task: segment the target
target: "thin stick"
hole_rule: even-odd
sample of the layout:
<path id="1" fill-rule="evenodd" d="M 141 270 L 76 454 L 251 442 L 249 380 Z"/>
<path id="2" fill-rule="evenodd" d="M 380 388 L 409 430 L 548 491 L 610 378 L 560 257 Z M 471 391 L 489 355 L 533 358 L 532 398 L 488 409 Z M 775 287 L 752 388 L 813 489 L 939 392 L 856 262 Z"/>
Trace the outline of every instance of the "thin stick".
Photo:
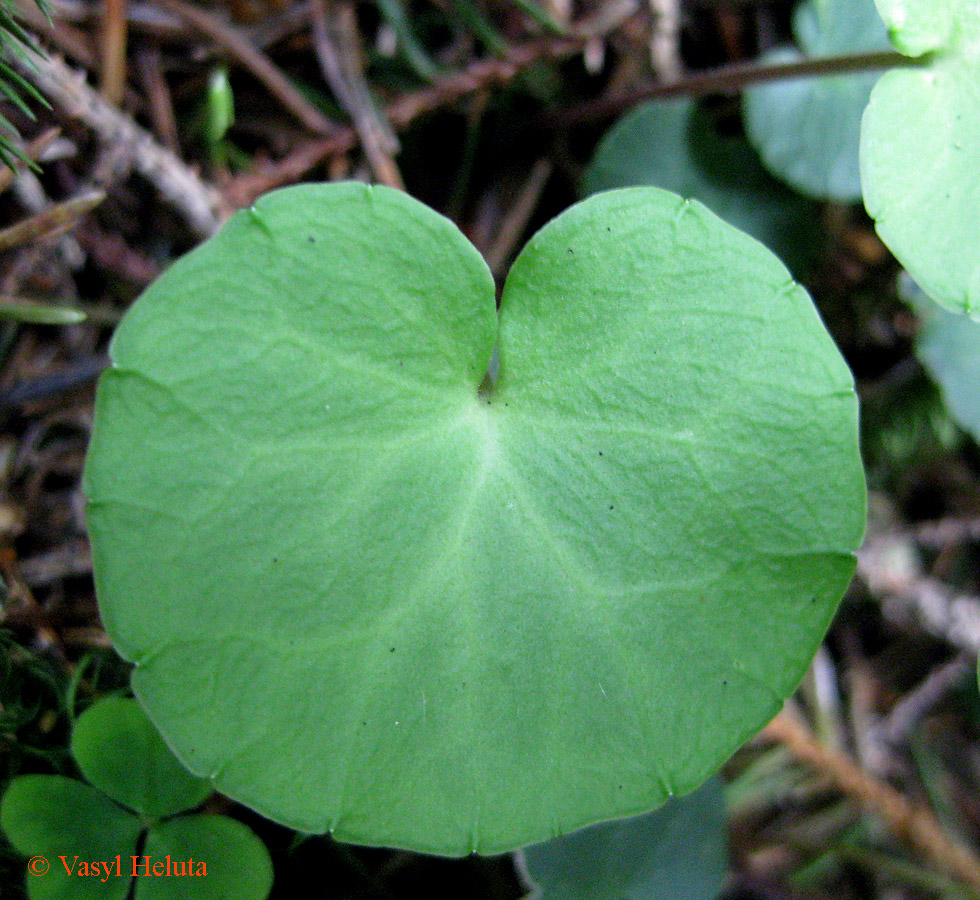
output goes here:
<path id="1" fill-rule="evenodd" d="M 698 73 L 689 74 L 674 82 L 647 85 L 582 104 L 573 109 L 555 116 L 553 120 L 565 125 L 589 122 L 613 116 L 643 100 L 658 99 L 680 96 L 700 96 L 716 93 L 735 93 L 752 84 L 796 78 L 830 75 L 916 65 L 917 61 L 893 51 L 867 53 L 827 57 L 775 64 L 762 64 L 755 62 L 735 63 Z"/>
<path id="2" fill-rule="evenodd" d="M 82 217 L 90 212 L 106 198 L 102 191 L 88 191 L 78 196 L 49 206 L 40 212 L 19 221 L 12 225 L 0 230 L 0 252 L 32 241 L 49 238 L 63 234 L 72 229 Z"/>
<path id="3" fill-rule="evenodd" d="M 919 722 L 949 693 L 969 676 L 975 678 L 975 662 L 965 653 L 955 657 L 950 661 L 935 668 L 894 706 L 886 719 L 879 724 L 877 731 L 891 746 L 900 746 L 907 743 Z"/>
<path id="4" fill-rule="evenodd" d="M 783 710 L 763 731 L 763 735 L 786 746 L 794 756 L 832 779 L 844 793 L 885 822 L 895 834 L 924 854 L 943 869 L 959 878 L 980 894 L 980 861 L 964 848 L 951 840 L 928 809 L 909 801 L 891 786 L 868 775 L 837 750 L 821 745 L 807 726 Z"/>
<path id="5" fill-rule="evenodd" d="M 101 91 L 108 102 L 118 105 L 123 97 L 126 81 L 127 13 L 126 15 L 127 0 L 104 0 L 102 31 Z"/>
<path id="6" fill-rule="evenodd" d="M 298 91 L 278 67 L 264 54 L 258 50 L 237 30 L 197 7 L 178 0 L 155 0 L 156 4 L 209 37 L 233 58 L 246 68 L 301 122 L 312 131 L 324 134 L 331 132 L 334 127 L 330 121 Z"/>
<path id="7" fill-rule="evenodd" d="M 180 149 L 176 121 L 171 96 L 163 74 L 161 56 L 158 47 L 141 50 L 137 55 L 137 72 L 145 90 L 149 103 L 149 114 L 156 133 L 168 150 L 179 157 Z"/>
<path id="8" fill-rule="evenodd" d="M 499 276 L 512 254 L 538 204 L 553 168 L 550 161 L 543 158 L 536 162 L 520 193 L 504 217 L 496 237 L 486 254 L 486 261 L 493 274 Z"/>
<path id="9" fill-rule="evenodd" d="M 315 52 L 325 77 L 336 98 L 350 115 L 372 170 L 381 183 L 404 190 L 404 183 L 392 155 L 400 148 L 390 124 L 375 107 L 360 61 L 361 54 L 360 39 L 353 8 L 348 3 L 331 3 L 329 10 L 324 0 L 311 0 L 311 12 Z"/>

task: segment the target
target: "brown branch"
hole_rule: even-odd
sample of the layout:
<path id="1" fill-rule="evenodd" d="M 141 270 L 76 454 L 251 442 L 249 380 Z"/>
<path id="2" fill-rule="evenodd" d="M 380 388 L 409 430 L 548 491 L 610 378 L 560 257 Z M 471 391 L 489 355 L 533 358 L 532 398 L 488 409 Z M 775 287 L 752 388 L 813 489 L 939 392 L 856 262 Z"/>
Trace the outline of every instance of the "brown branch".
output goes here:
<path id="1" fill-rule="evenodd" d="M 584 123 L 611 117 L 620 113 L 641 101 L 682 96 L 700 96 L 716 93 L 735 93 L 753 84 L 787 79 L 842 74 L 913 65 L 917 62 L 894 51 L 885 51 L 811 59 L 777 64 L 763 64 L 756 62 L 741 62 L 687 75 L 673 82 L 650 84 L 582 104 L 572 110 L 555 115 L 553 122 L 565 125 Z"/>
<path id="2" fill-rule="evenodd" d="M 495 277 L 500 276 L 525 230 L 531 217 L 538 205 L 542 193 L 552 172 L 552 165 L 548 159 L 542 158 L 535 163 L 527 180 L 511 207 L 503 217 L 496 237 L 485 256 L 488 265 Z"/>
<path id="3" fill-rule="evenodd" d="M 762 731 L 765 737 L 783 744 L 797 758 L 832 779 L 841 790 L 866 810 L 877 815 L 900 838 L 918 850 L 940 867 L 961 880 L 980 894 L 980 861 L 970 852 L 951 840 L 928 809 L 911 802 L 889 785 L 870 776 L 837 750 L 821 745 L 809 728 L 784 710 Z"/>
<path id="4" fill-rule="evenodd" d="M 102 92 L 108 102 L 118 105 L 123 98 L 126 82 L 127 18 L 126 14 L 127 0 L 105 0 L 103 11 L 101 48 L 102 52 L 101 67 L 101 86 Z"/>
<path id="5" fill-rule="evenodd" d="M 201 9 L 179 0 L 153 0 L 156 4 L 209 37 L 233 58 L 246 68 L 301 122 L 312 131 L 326 134 L 333 130 L 333 124 L 297 90 L 280 69 L 264 54 L 255 48 L 240 32 Z"/>
<path id="6" fill-rule="evenodd" d="M 158 47 L 154 46 L 139 51 L 136 60 L 137 73 L 147 96 L 149 115 L 156 133 L 165 146 L 176 156 L 181 155 L 175 115 L 171 96 L 163 73 L 161 57 Z"/>

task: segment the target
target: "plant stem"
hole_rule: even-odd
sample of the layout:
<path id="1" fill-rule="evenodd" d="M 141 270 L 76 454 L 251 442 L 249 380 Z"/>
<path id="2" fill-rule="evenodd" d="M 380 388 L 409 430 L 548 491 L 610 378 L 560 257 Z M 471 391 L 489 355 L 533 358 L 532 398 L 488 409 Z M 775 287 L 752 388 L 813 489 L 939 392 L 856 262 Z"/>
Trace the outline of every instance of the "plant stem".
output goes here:
<path id="1" fill-rule="evenodd" d="M 617 93 L 582 104 L 570 111 L 556 117 L 556 122 L 566 125 L 598 120 L 614 116 L 640 101 L 681 96 L 699 96 L 715 93 L 735 93 L 753 84 L 786 79 L 846 74 L 919 64 L 922 60 L 913 60 L 893 50 L 808 59 L 788 63 L 770 64 L 754 62 L 739 62 L 684 76 L 674 82 L 640 85 L 630 91 Z"/>

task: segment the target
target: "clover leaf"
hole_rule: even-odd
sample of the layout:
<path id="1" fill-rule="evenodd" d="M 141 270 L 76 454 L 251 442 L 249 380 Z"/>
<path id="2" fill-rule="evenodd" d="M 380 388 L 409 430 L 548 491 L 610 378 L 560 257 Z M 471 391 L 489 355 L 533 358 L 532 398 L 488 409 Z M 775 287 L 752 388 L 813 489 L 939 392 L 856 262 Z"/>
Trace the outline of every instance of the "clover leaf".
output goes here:
<path id="1" fill-rule="evenodd" d="M 727 872 L 728 860 L 723 786 L 719 778 L 712 778 L 690 796 L 673 800 L 658 811 L 636 818 L 599 824 L 542 844 L 526 847 L 518 856 L 519 867 L 535 889 L 528 900 L 714 900 L 719 895 Z"/>
<path id="2" fill-rule="evenodd" d="M 878 0 L 878 7 L 898 51 L 921 60 L 919 65 L 889 71 L 878 81 L 861 124 L 861 166 L 866 206 L 882 239 L 925 292 L 943 306 L 980 318 L 980 181 L 976 177 L 980 162 L 980 4 L 972 0 Z"/>
<path id="3" fill-rule="evenodd" d="M 746 133 L 770 171 L 801 192 L 817 198 L 845 202 L 859 201 L 862 196 L 859 157 L 861 118 L 879 72 L 779 80 L 748 88 L 744 95 Z M 807 0 L 795 9 L 793 19 L 794 36 L 803 53 L 783 47 L 764 55 L 763 60 L 774 64 L 833 55 L 889 49 L 888 36 L 876 12 L 873 0 Z"/>
<path id="4" fill-rule="evenodd" d="M 301 185 L 270 193 L 169 269 L 130 310 L 113 338 L 111 366 L 101 378 L 86 479 L 97 588 L 103 620 L 118 649 L 136 664 L 132 686 L 180 760 L 230 796 L 292 827 L 355 842 L 447 854 L 505 851 L 606 818 L 639 813 L 695 788 L 775 712 L 802 675 L 853 572 L 865 517 L 853 380 L 808 297 L 771 253 L 700 205 L 652 187 L 603 192 L 569 209 L 534 236 L 510 269 L 497 317 L 492 276 L 482 258 L 451 222 L 400 192 L 357 184 Z M 486 376 L 496 344 L 500 372 Z"/>
<path id="5" fill-rule="evenodd" d="M 12 779 L 0 807 L 0 826 L 18 851 L 43 859 L 43 870 L 33 867 L 26 884 L 31 900 L 89 897 L 120 900 L 128 896 L 135 876 L 135 900 L 179 900 L 189 895 L 208 900 L 233 896 L 250 900 L 263 900 L 271 885 L 271 863 L 264 846 L 244 824 L 221 816 L 196 814 L 164 819 L 197 806 L 211 793 L 210 784 L 185 772 L 135 701 L 114 696 L 97 702 L 79 717 L 72 736 L 72 750 L 80 769 L 94 786 L 57 775 L 26 775 Z"/>
<path id="6" fill-rule="evenodd" d="M 793 270 L 804 269 L 814 246 L 816 216 L 814 205 L 773 180 L 743 137 L 724 134 L 704 109 L 686 98 L 640 104 L 620 119 L 603 138 L 582 181 L 584 194 L 622 187 L 648 185 L 660 187 L 701 202 L 726 221 L 763 242 Z"/>

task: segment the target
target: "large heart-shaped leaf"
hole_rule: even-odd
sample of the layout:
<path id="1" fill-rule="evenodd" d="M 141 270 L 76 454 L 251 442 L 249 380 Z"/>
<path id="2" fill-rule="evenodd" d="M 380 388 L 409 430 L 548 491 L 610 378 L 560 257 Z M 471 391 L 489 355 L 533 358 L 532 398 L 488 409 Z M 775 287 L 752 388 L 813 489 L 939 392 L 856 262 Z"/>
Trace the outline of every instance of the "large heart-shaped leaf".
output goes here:
<path id="1" fill-rule="evenodd" d="M 770 252 L 699 205 L 650 187 L 602 193 L 572 208 L 532 238 L 509 274 L 497 323 L 492 276 L 476 251 L 450 222 L 399 192 L 350 184 L 296 187 L 270 194 L 169 270 L 130 311 L 113 340 L 111 368 L 102 376 L 86 476 L 97 583 L 104 622 L 121 652 L 136 663 L 133 686 L 170 744 L 194 773 L 211 776 L 221 790 L 277 820 L 351 841 L 450 854 L 504 851 L 605 818 L 643 812 L 695 787 L 775 711 L 802 674 L 850 577 L 864 519 L 853 380 L 804 292 Z M 495 343 L 499 346 L 499 379 L 483 383 Z"/>
<path id="2" fill-rule="evenodd" d="M 795 188 L 811 196 L 842 202 L 860 201 L 862 195 L 859 150 L 862 115 L 879 72 L 779 80 L 748 88 L 745 93 L 746 131 L 770 170 Z M 871 0 L 807 0 L 795 9 L 793 31 L 802 53 L 786 47 L 770 52 L 763 58 L 770 63 L 793 62 L 799 59 L 889 49 L 888 37 Z"/>
<path id="3" fill-rule="evenodd" d="M 980 125 L 980 5 L 974 0 L 877 0 L 895 46 L 909 56 L 923 56 L 926 64 L 888 72 L 876 85 L 861 126 L 861 168 L 867 211 L 874 217 L 879 235 L 922 288 L 939 304 L 980 317 Z"/>

